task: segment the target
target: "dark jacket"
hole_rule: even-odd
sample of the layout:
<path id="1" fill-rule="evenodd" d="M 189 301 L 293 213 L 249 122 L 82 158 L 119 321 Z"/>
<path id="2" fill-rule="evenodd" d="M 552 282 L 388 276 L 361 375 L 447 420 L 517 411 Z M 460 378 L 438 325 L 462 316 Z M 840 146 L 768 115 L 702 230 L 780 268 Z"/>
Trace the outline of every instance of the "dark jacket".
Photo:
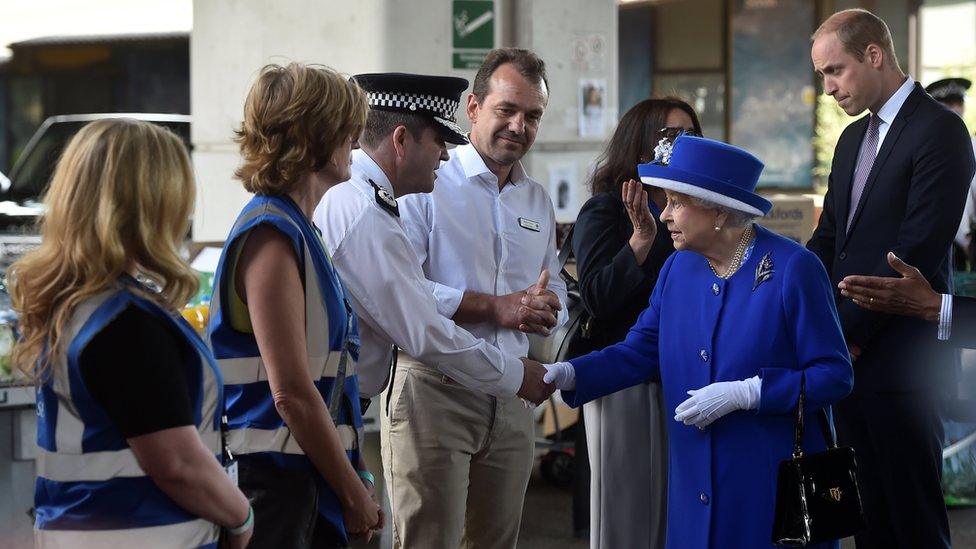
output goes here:
<path id="1" fill-rule="evenodd" d="M 628 242 L 633 232 L 633 227 L 621 199 L 606 191 L 596 194 L 585 203 L 579 214 L 575 225 L 572 244 L 577 263 L 582 302 L 592 318 L 593 334 L 593 350 L 622 341 L 640 313 L 647 307 L 650 294 L 663 264 L 675 250 L 666 226 L 657 220 L 657 235 L 643 264 L 639 266 Z"/>
<path id="2" fill-rule="evenodd" d="M 891 124 L 866 183 L 850 232 L 846 232 L 853 174 L 868 121 L 867 115 L 846 127 L 835 149 L 824 208 L 817 228 L 807 247 L 819 256 L 827 270 L 834 288 L 838 311 L 847 342 L 862 347 L 863 353 L 854 364 L 855 392 L 925 390 L 951 381 L 956 361 L 953 349 L 937 342 L 935 325 L 918 319 L 883 314 L 862 309 L 840 295 L 835 286 L 846 275 L 898 276 L 887 264 L 886 253 L 891 250 L 908 263 L 917 266 L 937 292 L 947 291 L 950 267 L 947 255 L 961 216 L 974 167 L 972 148 L 963 120 L 927 95 L 917 83 Z"/>

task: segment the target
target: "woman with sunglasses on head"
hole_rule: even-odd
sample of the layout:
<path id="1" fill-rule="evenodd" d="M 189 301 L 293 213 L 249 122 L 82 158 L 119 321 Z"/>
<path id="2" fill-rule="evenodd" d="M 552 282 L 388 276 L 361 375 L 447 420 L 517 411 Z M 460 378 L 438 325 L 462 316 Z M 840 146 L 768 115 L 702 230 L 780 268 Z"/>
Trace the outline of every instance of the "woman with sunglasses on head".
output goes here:
<path id="1" fill-rule="evenodd" d="M 594 195 L 583 206 L 575 224 L 572 244 L 577 263 L 582 301 L 591 317 L 593 350 L 621 341 L 646 305 L 661 267 L 674 250 L 668 230 L 657 219 L 666 202 L 663 190 L 652 188 L 652 192 L 624 192 L 624 183 L 638 179 L 637 164 L 649 162 L 662 139 L 667 145 L 682 132 L 701 136 L 701 126 L 693 109 L 683 100 L 668 97 L 642 100 L 624 114 L 598 163 L 591 183 Z M 594 401 L 584 407 L 586 436 L 591 469 L 590 496 L 590 538 L 592 548 L 636 547 L 647 548 L 663 547 L 666 515 L 667 444 L 660 384 L 655 382 L 639 385 Z"/>

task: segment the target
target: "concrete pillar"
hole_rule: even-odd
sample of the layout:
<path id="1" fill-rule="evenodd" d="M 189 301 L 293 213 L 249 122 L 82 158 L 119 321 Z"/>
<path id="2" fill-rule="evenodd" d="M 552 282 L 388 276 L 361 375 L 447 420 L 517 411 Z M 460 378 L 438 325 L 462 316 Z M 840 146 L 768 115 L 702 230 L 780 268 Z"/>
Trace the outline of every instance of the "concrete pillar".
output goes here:
<path id="1" fill-rule="evenodd" d="M 233 141 L 233 130 L 240 125 L 246 92 L 261 66 L 270 62 L 285 63 L 292 60 L 325 64 L 348 74 L 377 71 L 399 71 L 462 76 L 472 81 L 475 71 L 451 69 L 452 3 L 445 0 L 360 0 L 351 3 L 334 0 L 293 0 L 271 3 L 258 0 L 210 0 L 194 3 L 194 21 L 191 42 L 191 110 L 193 117 L 194 162 L 199 186 L 193 236 L 196 241 L 223 240 L 247 195 L 232 174 L 239 162 L 238 150 Z M 585 198 L 583 184 L 589 165 L 602 147 L 603 137 L 580 138 L 578 129 L 579 79 L 605 80 L 606 130 L 611 132 L 616 120 L 616 2 L 612 0 L 495 0 L 496 43 L 531 48 L 547 61 L 552 94 L 535 149 L 525 161 L 531 175 L 546 185 L 549 166 L 557 166 L 575 177 L 575 201 L 564 209 L 560 220 L 571 221 Z M 460 113 L 462 128 L 468 123 Z"/>

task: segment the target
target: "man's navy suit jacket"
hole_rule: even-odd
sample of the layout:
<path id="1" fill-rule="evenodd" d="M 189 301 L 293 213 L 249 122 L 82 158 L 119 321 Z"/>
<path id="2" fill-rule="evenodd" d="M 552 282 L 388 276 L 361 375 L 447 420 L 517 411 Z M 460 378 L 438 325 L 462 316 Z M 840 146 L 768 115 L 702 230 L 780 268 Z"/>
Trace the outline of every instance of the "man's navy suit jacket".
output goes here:
<path id="1" fill-rule="evenodd" d="M 962 214 L 974 168 L 973 148 L 962 118 L 935 101 L 917 83 L 888 129 L 867 181 L 849 232 L 846 231 L 853 175 L 869 117 L 863 117 L 846 127 L 836 146 L 823 211 L 818 225 L 807 247 L 821 258 L 835 288 L 838 312 L 847 342 L 864 350 L 854 363 L 854 394 L 932 390 L 953 382 L 958 355 L 950 346 L 938 343 L 934 324 L 917 319 L 868 311 L 841 297 L 835 285 L 847 275 L 899 276 L 887 265 L 886 254 L 891 251 L 910 264 L 917 266 L 936 291 L 947 292 L 950 274 L 949 249 Z"/>

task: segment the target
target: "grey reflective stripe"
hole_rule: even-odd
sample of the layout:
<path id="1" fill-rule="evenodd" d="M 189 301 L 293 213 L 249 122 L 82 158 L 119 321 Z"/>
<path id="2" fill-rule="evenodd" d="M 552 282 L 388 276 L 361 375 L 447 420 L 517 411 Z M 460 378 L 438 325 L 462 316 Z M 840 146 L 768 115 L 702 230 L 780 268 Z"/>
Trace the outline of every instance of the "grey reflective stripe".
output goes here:
<path id="1" fill-rule="evenodd" d="M 202 519 L 162 526 L 116 530 L 34 530 L 35 548 L 42 549 L 115 549 L 122 547 L 137 547 L 141 549 L 165 549 L 198 547 L 216 542 L 219 535 L 219 526 Z"/>
<path id="2" fill-rule="evenodd" d="M 71 454 L 48 451 L 42 448 L 37 448 L 36 472 L 37 476 L 54 481 L 62 482 L 105 481 L 113 478 L 146 476 L 130 448 L 116 451 L 92 452 L 80 454 Z M 205 445 L 215 456 L 219 454 L 221 442 L 219 432 L 209 431 L 200 434 Z"/>
<path id="3" fill-rule="evenodd" d="M 72 392 L 70 384 L 69 367 L 67 360 L 67 349 L 53 366 L 53 389 L 58 398 L 58 412 L 55 433 L 55 447 L 60 451 L 70 454 L 81 454 L 85 426 L 80 418 L 80 414 L 71 398 Z M 77 306 L 62 334 L 62 340 L 70 344 L 76 337 L 93 313 L 118 291 L 118 287 L 113 287 L 87 299 Z"/>
<path id="4" fill-rule="evenodd" d="M 63 356 L 53 367 L 53 387 L 58 399 L 58 413 L 55 431 L 56 451 L 50 452 L 39 447 L 36 465 L 37 475 L 50 480 L 63 482 L 86 481 L 98 482 L 120 477 L 138 477 L 146 476 L 129 448 L 115 451 L 84 452 L 82 448 L 85 426 L 73 401 L 67 356 Z M 201 404 L 201 424 L 195 427 L 206 447 L 216 456 L 221 453 L 221 441 L 219 432 L 215 427 L 214 419 L 218 409 L 216 377 L 208 365 L 206 356 L 199 354 L 204 386 Z M 96 310 L 120 291 L 120 287 L 113 287 L 86 300 L 77 307 L 67 325 L 63 336 L 65 341 L 73 341 Z"/>
<path id="5" fill-rule="evenodd" d="M 335 377 L 335 382 L 330 399 L 330 413 L 334 423 L 338 424 L 341 403 L 344 399 L 344 382 L 346 375 L 351 373 L 345 341 L 341 351 L 333 351 L 329 349 L 330 330 L 328 312 L 324 305 L 323 290 L 320 286 L 318 276 L 310 250 L 311 243 L 306 240 L 300 226 L 292 220 L 288 213 L 272 204 L 266 204 L 262 207 L 253 209 L 240 217 L 232 230 L 232 235 L 250 221 L 262 215 L 272 214 L 292 225 L 298 234 L 302 235 L 303 245 L 305 290 L 306 352 L 310 374 L 315 381 L 324 377 Z M 249 383 L 267 379 L 267 374 L 260 357 L 217 359 L 226 385 Z M 210 310 L 220 310 L 220 293 L 219 289 L 213 293 Z M 346 308 L 346 333 L 351 329 L 351 315 Z M 240 449 L 239 453 L 250 453 L 245 449 Z M 234 264 L 226 268 L 237 268 Z"/>
<path id="6" fill-rule="evenodd" d="M 297 455 L 304 455 L 304 451 L 286 426 L 276 429 L 263 429 L 245 428 L 230 430 L 227 434 L 227 443 L 230 450 L 235 454 L 240 455 L 267 452 L 276 452 Z M 356 449 L 359 433 L 350 425 L 335 425 L 344 449 L 349 451 Z"/>
<path id="7" fill-rule="evenodd" d="M 263 361 L 260 357 L 225 358 L 218 361 L 225 385 L 238 385 L 252 383 L 260 381 L 267 381 L 268 377 Z M 326 356 L 308 357 L 309 363 L 315 365 L 324 364 L 321 375 L 316 379 L 323 377 L 335 377 L 343 352 L 331 352 Z"/>

